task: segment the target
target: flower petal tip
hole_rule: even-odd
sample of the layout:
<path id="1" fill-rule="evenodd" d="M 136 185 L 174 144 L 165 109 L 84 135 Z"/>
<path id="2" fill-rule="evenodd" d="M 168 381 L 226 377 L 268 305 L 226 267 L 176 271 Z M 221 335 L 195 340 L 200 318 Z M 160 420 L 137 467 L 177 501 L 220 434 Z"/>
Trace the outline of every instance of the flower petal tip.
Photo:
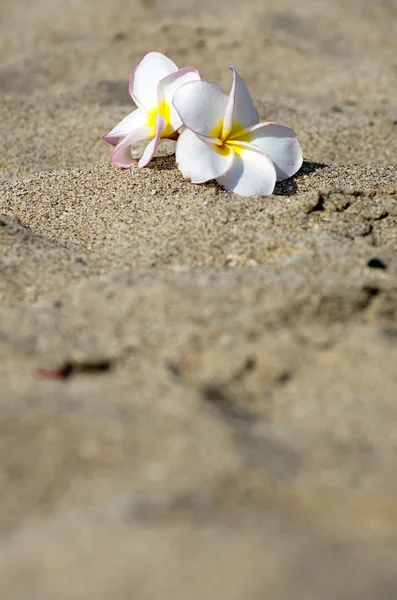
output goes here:
<path id="1" fill-rule="evenodd" d="M 112 164 L 113 164 L 119 168 L 125 169 L 129 169 L 132 165 L 132 163 L 130 164 L 123 164 L 112 159 Z"/>
<path id="2" fill-rule="evenodd" d="M 101 139 L 113 146 L 115 146 L 117 143 L 117 139 L 115 139 L 111 136 L 108 135 L 110 134 L 106 134 L 106 135 L 101 136 Z"/>

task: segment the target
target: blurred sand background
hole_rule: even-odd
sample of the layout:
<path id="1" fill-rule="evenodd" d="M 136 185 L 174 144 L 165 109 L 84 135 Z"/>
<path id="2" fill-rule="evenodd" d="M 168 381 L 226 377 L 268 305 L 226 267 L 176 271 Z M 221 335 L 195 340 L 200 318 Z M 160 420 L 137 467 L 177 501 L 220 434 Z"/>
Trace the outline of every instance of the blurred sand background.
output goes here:
<path id="1" fill-rule="evenodd" d="M 394 600 L 397 596 L 397 120 L 397 4 L 395 0 L 273 1 L 161 0 L 1 0 L 0 11 L 1 100 L 0 225 L 0 599 L 4 600 L 263 600 Z M 300 174 L 278 186 L 271 198 L 242 199 L 211 184 L 195 187 L 181 177 L 167 151 L 143 170 L 121 171 L 109 164 L 110 148 L 100 138 L 133 108 L 127 92 L 129 72 L 142 54 L 150 50 L 164 51 L 180 66 L 194 66 L 228 90 L 232 79 L 226 65 L 233 63 L 249 85 L 262 119 L 282 122 L 297 129 L 306 157 Z"/>

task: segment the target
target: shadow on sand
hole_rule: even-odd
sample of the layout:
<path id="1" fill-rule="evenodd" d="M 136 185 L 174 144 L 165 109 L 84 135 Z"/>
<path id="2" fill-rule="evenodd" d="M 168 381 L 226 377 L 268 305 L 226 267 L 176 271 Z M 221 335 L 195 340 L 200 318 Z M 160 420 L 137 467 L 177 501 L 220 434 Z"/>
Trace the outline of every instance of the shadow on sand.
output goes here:
<path id="1" fill-rule="evenodd" d="M 327 166 L 325 163 L 321 163 L 308 161 L 304 161 L 302 166 L 300 170 L 292 177 L 284 181 L 277 183 L 274 192 L 275 195 L 287 196 L 291 196 L 296 194 L 298 190 L 296 180 L 300 178 L 301 176 L 313 173 L 319 169 L 323 169 Z"/>

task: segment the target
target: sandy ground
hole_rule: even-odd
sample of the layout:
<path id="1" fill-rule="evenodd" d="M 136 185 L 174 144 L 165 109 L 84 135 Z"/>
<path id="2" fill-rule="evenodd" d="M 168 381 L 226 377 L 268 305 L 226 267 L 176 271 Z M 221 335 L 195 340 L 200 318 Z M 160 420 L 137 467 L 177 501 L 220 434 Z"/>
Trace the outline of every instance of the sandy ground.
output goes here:
<path id="1" fill-rule="evenodd" d="M 242 600 L 394 600 L 397 596 L 397 161 L 397 3 L 393 0 L 280 1 L 236 0 L 105 1 L 3 0 L 0 9 L 1 98 L 0 215 L 0 595 L 3 600 Z M 191 65 L 229 90 L 231 77 L 227 65 L 232 62 L 247 81 L 263 119 L 280 121 L 297 129 L 305 154 L 303 169 L 292 179 L 279 185 L 271 198 L 242 199 L 212 184 L 193 186 L 178 173 L 168 148 L 144 170 L 121 171 L 109 164 L 109 147 L 99 138 L 133 108 L 127 92 L 129 72 L 140 56 L 151 49 L 165 52 L 180 66 Z"/>

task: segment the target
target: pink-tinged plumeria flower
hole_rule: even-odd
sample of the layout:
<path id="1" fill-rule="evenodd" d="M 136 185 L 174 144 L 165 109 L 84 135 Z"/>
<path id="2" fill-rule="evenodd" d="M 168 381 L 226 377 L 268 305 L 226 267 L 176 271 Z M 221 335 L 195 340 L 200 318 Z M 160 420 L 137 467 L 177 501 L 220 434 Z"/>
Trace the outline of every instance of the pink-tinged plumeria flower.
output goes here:
<path id="1" fill-rule="evenodd" d="M 163 138 L 177 139 L 177 130 L 181 127 L 182 122 L 172 103 L 173 94 L 180 86 L 201 79 L 196 69 L 188 68 L 178 69 L 174 62 L 159 52 L 150 52 L 143 56 L 132 72 L 129 85 L 129 91 L 132 98 L 138 108 L 125 117 L 113 130 L 102 138 L 115 147 L 112 156 L 112 162 L 121 168 L 128 168 L 135 162 L 131 155 L 131 146 L 146 139 L 150 141 L 138 163 L 139 168 L 147 165 L 155 154 L 159 140 Z"/>
<path id="2" fill-rule="evenodd" d="M 215 179 L 223 188 L 243 196 L 271 195 L 273 191 L 276 181 L 281 181 L 291 176 L 299 170 L 303 162 L 302 150 L 296 135 L 292 129 L 276 123 L 259 123 L 258 115 L 248 90 L 243 80 L 231 65 L 233 76 L 232 88 L 229 96 L 215 83 L 204 81 L 195 81 L 182 86 L 175 92 L 173 103 L 185 127 L 181 130 L 176 149 L 176 161 L 184 177 L 190 178 L 193 183 L 201 183 Z"/>

